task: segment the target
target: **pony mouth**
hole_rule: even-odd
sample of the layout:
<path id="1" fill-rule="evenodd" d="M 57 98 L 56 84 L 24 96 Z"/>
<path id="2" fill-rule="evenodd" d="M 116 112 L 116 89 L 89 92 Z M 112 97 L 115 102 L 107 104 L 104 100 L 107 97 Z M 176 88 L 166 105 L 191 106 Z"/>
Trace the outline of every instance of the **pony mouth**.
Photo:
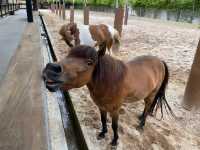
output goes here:
<path id="1" fill-rule="evenodd" d="M 47 81 L 46 79 L 46 84 L 51 85 L 58 84 L 62 84 L 63 82 L 64 81 L 56 80 L 52 80 L 48 79 Z"/>
<path id="2" fill-rule="evenodd" d="M 52 87 L 57 86 L 61 86 L 63 82 L 59 81 L 46 81 L 46 85 Z"/>
<path id="3" fill-rule="evenodd" d="M 58 82 L 51 80 L 47 80 L 46 83 L 48 85 L 53 85 L 58 84 Z"/>
<path id="4" fill-rule="evenodd" d="M 59 81 L 48 80 L 44 83 L 46 84 L 46 88 L 51 92 L 56 92 L 60 87 L 63 82 Z"/>

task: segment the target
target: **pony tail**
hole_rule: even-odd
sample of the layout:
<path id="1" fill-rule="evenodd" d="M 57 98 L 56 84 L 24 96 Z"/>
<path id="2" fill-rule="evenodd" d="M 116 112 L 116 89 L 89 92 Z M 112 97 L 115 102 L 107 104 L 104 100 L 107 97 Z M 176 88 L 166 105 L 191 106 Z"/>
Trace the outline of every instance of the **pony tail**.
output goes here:
<path id="1" fill-rule="evenodd" d="M 165 69 L 165 76 L 161 86 L 157 94 L 156 95 L 154 100 L 152 104 L 150 109 L 150 113 L 151 113 L 155 112 L 155 114 L 160 106 L 161 112 L 161 120 L 163 117 L 163 105 L 165 109 L 165 111 L 168 113 L 166 114 L 171 114 L 172 117 L 176 118 L 175 114 L 174 113 L 168 103 L 166 99 L 165 92 L 166 94 L 166 88 L 168 83 L 169 77 L 169 72 L 167 64 L 163 61 L 163 62 Z"/>

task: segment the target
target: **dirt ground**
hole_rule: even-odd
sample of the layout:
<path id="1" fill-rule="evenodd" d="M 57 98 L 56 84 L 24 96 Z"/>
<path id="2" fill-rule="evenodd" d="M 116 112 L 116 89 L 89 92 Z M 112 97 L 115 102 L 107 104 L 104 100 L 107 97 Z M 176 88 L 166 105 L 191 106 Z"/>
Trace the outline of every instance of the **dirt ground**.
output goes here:
<path id="1" fill-rule="evenodd" d="M 181 104 L 187 79 L 188 77 L 200 34 L 200 30 L 196 26 L 184 23 L 166 22 L 144 18 L 130 17 L 129 21 L 127 26 L 124 26 L 123 31 L 120 51 L 117 55 L 117 57 L 125 61 L 141 55 L 155 55 L 166 61 L 170 69 L 170 78 L 167 93 L 167 99 L 169 103 L 176 115 L 177 119 L 172 118 L 167 115 L 167 113 L 164 114 L 164 120 L 159 121 L 159 113 L 157 117 L 148 117 L 146 125 L 143 133 L 139 132 L 135 129 L 139 122 L 137 116 L 143 111 L 143 101 L 132 103 L 125 103 L 120 111 L 119 128 L 119 133 L 120 139 L 116 150 L 180 150 L 196 150 L 200 149 L 200 112 L 196 111 L 187 111 L 182 108 Z M 104 140 L 98 141 L 96 137 L 100 130 L 100 116 L 97 108 L 91 99 L 88 91 L 86 87 L 81 88 L 70 90 L 70 94 L 85 136 L 90 148 L 94 150 L 106 150 L 111 149 L 109 143 L 112 137 L 111 123 L 109 117 L 109 132 Z M 68 19 L 64 21 L 54 14 L 47 11 L 42 11 L 46 22 L 56 47 L 56 54 L 60 60 L 67 54 L 68 48 L 58 35 L 58 31 L 61 25 L 70 21 Z M 113 25 L 115 15 L 97 12 L 91 12 L 91 16 L 90 19 L 91 23 L 105 23 Z M 83 22 L 82 11 L 75 11 L 75 21 L 80 23 Z M 66 13 L 67 19 L 69 15 L 68 10 Z"/>

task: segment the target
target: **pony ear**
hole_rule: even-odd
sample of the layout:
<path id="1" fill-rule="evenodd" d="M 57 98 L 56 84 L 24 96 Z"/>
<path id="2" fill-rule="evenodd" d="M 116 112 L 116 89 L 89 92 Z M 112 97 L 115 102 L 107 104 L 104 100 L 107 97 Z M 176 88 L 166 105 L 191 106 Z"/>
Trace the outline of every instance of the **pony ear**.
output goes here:
<path id="1" fill-rule="evenodd" d="M 99 46 L 98 55 L 98 57 L 101 57 L 105 55 L 106 49 L 106 42 L 102 42 Z"/>
<path id="2" fill-rule="evenodd" d="M 72 34 L 74 34 L 77 30 L 77 24 L 75 23 L 71 23 L 70 28 L 71 35 Z"/>

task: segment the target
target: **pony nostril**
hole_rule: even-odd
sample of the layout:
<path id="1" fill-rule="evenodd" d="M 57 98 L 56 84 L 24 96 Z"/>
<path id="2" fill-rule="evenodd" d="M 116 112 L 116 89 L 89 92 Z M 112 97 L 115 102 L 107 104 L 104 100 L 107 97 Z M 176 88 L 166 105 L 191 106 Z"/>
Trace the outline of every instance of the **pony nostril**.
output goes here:
<path id="1" fill-rule="evenodd" d="M 62 69 L 60 65 L 55 63 L 48 63 L 46 67 L 47 70 L 51 70 L 55 72 L 56 73 L 61 73 L 62 71 Z"/>
<path id="2" fill-rule="evenodd" d="M 62 71 L 62 69 L 60 65 L 58 64 L 54 64 L 54 71 L 57 73 L 61 73 Z"/>

